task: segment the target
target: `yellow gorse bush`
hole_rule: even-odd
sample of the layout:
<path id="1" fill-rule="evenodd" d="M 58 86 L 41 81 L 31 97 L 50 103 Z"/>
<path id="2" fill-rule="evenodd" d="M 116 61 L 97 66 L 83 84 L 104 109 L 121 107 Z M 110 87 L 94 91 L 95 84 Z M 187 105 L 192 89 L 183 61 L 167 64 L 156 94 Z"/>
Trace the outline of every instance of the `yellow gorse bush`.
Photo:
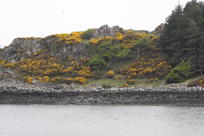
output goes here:
<path id="1" fill-rule="evenodd" d="M 131 79 L 134 78 L 149 77 L 153 77 L 162 78 L 169 72 L 171 67 L 170 66 L 166 61 L 164 61 L 158 53 L 154 53 L 156 54 L 152 54 L 145 58 L 141 58 L 133 63 L 119 70 L 119 73 L 124 75 L 128 77 L 127 78 Z"/>
<path id="2" fill-rule="evenodd" d="M 70 34 L 58 34 L 52 35 L 58 38 L 58 41 L 62 41 L 69 45 L 74 45 L 78 43 L 82 42 L 82 38 L 81 37 L 83 33 L 84 32 L 73 32 Z"/>
<path id="3" fill-rule="evenodd" d="M 92 38 L 89 40 L 89 43 L 95 45 L 103 42 L 106 41 L 112 40 L 114 38 L 111 36 L 104 36 L 106 37 Z"/>
<path id="4" fill-rule="evenodd" d="M 5 61 L 0 59 L 0 65 L 6 64 L 5 63 Z"/>
<path id="5" fill-rule="evenodd" d="M 106 77 L 111 78 L 113 78 L 115 74 L 116 73 L 112 70 L 110 70 L 106 72 Z"/>
<path id="6" fill-rule="evenodd" d="M 118 32 L 117 31 L 115 38 L 117 40 L 123 40 L 124 39 L 124 35 L 122 33 Z"/>
<path id="7" fill-rule="evenodd" d="M 92 76 L 92 72 L 90 68 L 90 67 L 82 65 L 84 64 L 82 63 L 88 59 L 84 58 L 81 58 L 80 63 L 75 61 L 69 57 L 69 61 L 70 59 L 72 60 L 68 66 L 63 65 L 58 63 L 56 58 L 49 56 L 44 56 L 44 57 L 37 59 L 26 59 L 19 61 L 15 62 L 7 63 L 4 61 L 0 61 L 3 67 L 12 68 L 18 70 L 23 73 L 26 77 L 23 79 L 28 83 L 33 83 L 34 80 L 40 82 L 45 82 L 64 83 L 74 83 L 85 84 L 87 81 L 86 77 L 87 78 Z"/>
<path id="8" fill-rule="evenodd" d="M 26 83 L 30 83 L 29 84 L 33 83 L 33 77 L 26 77 L 25 79 Z"/>
<path id="9" fill-rule="evenodd" d="M 91 71 L 90 67 L 83 67 L 82 69 L 78 71 L 78 75 L 82 77 L 91 77 L 92 73 L 91 75 Z"/>
<path id="10" fill-rule="evenodd" d="M 200 86 L 204 87 L 204 78 L 198 81 L 199 85 Z"/>

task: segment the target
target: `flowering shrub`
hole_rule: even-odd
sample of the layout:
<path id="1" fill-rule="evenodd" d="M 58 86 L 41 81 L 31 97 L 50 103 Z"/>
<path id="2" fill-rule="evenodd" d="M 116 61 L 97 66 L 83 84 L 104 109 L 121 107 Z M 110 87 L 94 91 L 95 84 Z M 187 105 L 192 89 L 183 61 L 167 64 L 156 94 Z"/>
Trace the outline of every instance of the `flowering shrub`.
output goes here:
<path id="1" fill-rule="evenodd" d="M 196 79 L 197 80 L 191 81 L 189 84 L 188 82 L 188 87 L 198 86 L 203 87 L 204 87 L 204 76 L 202 76 Z"/>
<path id="2" fill-rule="evenodd" d="M 110 36 L 106 36 L 106 37 L 92 38 L 89 40 L 89 43 L 92 45 L 96 45 L 106 41 L 109 41 L 113 39 L 114 38 Z"/>
<path id="3" fill-rule="evenodd" d="M 83 67 L 82 68 L 82 69 L 78 71 L 78 75 L 82 77 L 91 77 L 91 71 L 90 67 L 85 67 L 87 66 Z"/>
<path id="4" fill-rule="evenodd" d="M 134 84 L 135 84 L 135 80 L 129 79 L 127 80 L 127 84 L 131 85 Z"/>
<path id="5" fill-rule="evenodd" d="M 73 32 L 70 34 L 58 34 L 52 35 L 58 38 L 58 41 L 62 41 L 69 45 L 74 45 L 78 43 L 82 42 L 81 34 L 82 36 L 83 32 L 82 32 Z"/>
<path id="6" fill-rule="evenodd" d="M 110 70 L 106 72 L 106 77 L 111 78 L 113 78 L 115 74 L 116 73 L 112 70 Z"/>
<path id="7" fill-rule="evenodd" d="M 0 59 L 0 65 L 2 65 L 6 62 L 5 61 Z"/>
<path id="8" fill-rule="evenodd" d="M 33 78 L 31 77 L 26 77 L 25 80 L 25 82 L 30 84 L 33 83 Z"/>
<path id="9" fill-rule="evenodd" d="M 39 77 L 38 80 L 40 82 L 49 82 L 50 77 L 46 76 L 42 76 L 44 77 Z"/>
<path id="10" fill-rule="evenodd" d="M 99 43 L 99 39 L 93 38 L 88 42 L 91 43 L 93 45 L 95 45 Z"/>
<path id="11" fill-rule="evenodd" d="M 144 57 L 142 57 L 138 60 L 131 64 L 119 70 L 119 73 L 124 75 L 128 78 L 130 79 L 135 78 L 152 77 L 156 77 L 161 79 L 162 78 L 169 72 L 171 67 L 170 66 L 166 61 L 164 61 L 158 53 L 153 53 L 150 55 L 148 55 Z"/>
<path id="12" fill-rule="evenodd" d="M 121 86 L 122 88 L 129 87 L 129 85 L 130 84 L 126 83 Z"/>
<path id="13" fill-rule="evenodd" d="M 117 31 L 115 38 L 117 40 L 123 40 L 124 39 L 124 35 L 122 33 L 118 32 Z"/>
<path id="14" fill-rule="evenodd" d="M 83 77 L 75 77 L 74 80 L 76 83 L 84 84 L 87 83 L 87 79 Z"/>
<path id="15" fill-rule="evenodd" d="M 7 68 L 12 68 L 16 67 L 17 63 L 15 62 L 8 63 L 4 62 L 2 65 Z"/>
<path id="16" fill-rule="evenodd" d="M 3 62 L 5 61 L 0 61 L 2 65 L 3 66 L 9 68 L 15 69 L 22 73 L 27 77 L 23 79 L 28 83 L 33 83 L 33 80 L 40 82 L 44 82 L 63 83 L 74 83 L 85 84 L 87 81 L 86 77 L 87 78 L 92 76 L 92 72 L 89 66 L 84 66 L 83 63 L 88 59 L 84 58 L 83 57 L 80 61 L 81 63 L 74 61 L 71 57 L 69 58 L 70 62 L 68 66 L 58 63 L 56 58 L 49 56 L 43 55 L 45 56 L 40 57 L 38 56 L 34 59 L 28 58 L 30 59 L 25 59 L 20 61 L 9 63 Z"/>
<path id="17" fill-rule="evenodd" d="M 113 36 L 109 36 L 94 38 L 93 35 L 93 30 L 88 30 L 84 32 L 75 32 L 68 34 L 58 34 L 52 35 L 53 39 L 67 44 L 68 45 L 75 45 L 82 42 L 86 45 L 95 45 L 93 46 L 87 46 L 87 50 L 90 51 L 89 58 L 81 58 L 77 56 L 68 56 L 67 59 L 62 61 L 60 58 L 54 57 L 50 55 L 49 49 L 45 51 L 43 50 L 35 52 L 30 56 L 26 59 L 21 60 L 16 62 L 12 62 L 8 63 L 3 60 L 0 60 L 0 64 L 4 67 L 14 69 L 27 78 L 24 78 L 27 83 L 32 83 L 35 81 L 42 82 L 65 83 L 69 84 L 74 83 L 85 84 L 88 78 L 93 78 L 97 79 L 101 78 L 105 76 L 109 78 L 120 80 L 124 80 L 128 79 L 128 83 L 126 86 L 133 83 L 132 78 L 146 77 L 151 78 L 155 76 L 158 78 L 162 78 L 169 70 L 169 66 L 160 56 L 153 52 L 149 54 L 145 57 L 140 57 L 140 59 L 134 62 L 133 62 L 133 61 L 137 46 L 150 44 L 155 42 L 159 38 L 155 35 L 146 33 L 137 33 L 134 31 L 130 31 L 122 33 L 118 32 Z M 105 71 L 108 69 L 114 69 L 118 67 L 118 63 L 121 68 L 122 61 L 132 62 L 132 64 L 114 71 L 113 70 Z M 56 50 L 55 52 L 59 53 L 61 44 L 57 45 L 50 48 L 51 51 Z M 133 57 L 131 56 L 133 53 Z"/>
<path id="18" fill-rule="evenodd" d="M 199 86 L 204 87 L 204 78 L 201 79 L 197 81 Z"/>

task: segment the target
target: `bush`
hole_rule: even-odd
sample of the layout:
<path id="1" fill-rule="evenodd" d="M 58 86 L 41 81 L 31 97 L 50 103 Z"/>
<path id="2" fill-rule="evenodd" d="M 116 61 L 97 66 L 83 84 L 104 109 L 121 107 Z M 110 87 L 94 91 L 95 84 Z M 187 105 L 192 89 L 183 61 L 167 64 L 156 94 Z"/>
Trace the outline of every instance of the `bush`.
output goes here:
<path id="1" fill-rule="evenodd" d="M 114 78 L 116 80 L 122 80 L 126 78 L 124 75 L 115 75 Z"/>
<path id="2" fill-rule="evenodd" d="M 107 67 L 107 63 L 104 61 L 105 60 L 99 57 L 95 57 L 91 58 L 89 61 L 88 59 L 87 65 L 91 67 L 91 69 L 95 70 L 99 70 L 100 68 L 100 70 L 106 68 Z"/>
<path id="3" fill-rule="evenodd" d="M 6 62 L 5 61 L 0 59 L 0 65 L 2 65 Z"/>
<path id="4" fill-rule="evenodd" d="M 192 72 L 191 74 L 191 64 L 188 62 L 181 62 L 180 64 L 171 70 L 169 74 L 165 77 L 166 83 L 179 83 L 187 79 L 191 76 Z"/>
<path id="5" fill-rule="evenodd" d="M 204 87 L 204 76 L 202 76 L 196 80 L 189 83 L 188 86 L 188 87 L 199 86 Z"/>
<path id="6" fill-rule="evenodd" d="M 126 83 L 121 86 L 122 88 L 129 87 L 129 85 L 130 84 Z"/>
<path id="7" fill-rule="evenodd" d="M 128 81 L 127 79 L 127 84 L 131 85 L 135 84 L 135 80 L 129 79 Z"/>
<path id="8" fill-rule="evenodd" d="M 50 78 L 51 77 L 45 76 L 41 77 L 38 77 L 38 81 L 41 82 L 45 82 L 45 83 L 49 82 Z"/>
<path id="9" fill-rule="evenodd" d="M 107 61 L 113 60 L 113 59 L 117 60 L 115 59 L 120 60 L 126 58 L 127 58 L 128 54 L 129 54 L 130 50 L 129 48 L 124 48 L 124 44 L 119 43 L 118 45 L 118 43 L 114 43 L 111 41 L 106 41 L 104 42 L 99 44 L 97 48 L 97 52 L 100 56 L 101 57 Z"/>
<path id="10" fill-rule="evenodd" d="M 33 78 L 31 77 L 26 77 L 25 80 L 26 83 L 31 84 L 33 83 Z"/>
<path id="11" fill-rule="evenodd" d="M 87 30 L 83 33 L 81 37 L 84 39 L 88 40 L 92 37 L 93 33 L 93 29 L 89 29 Z"/>
<path id="12" fill-rule="evenodd" d="M 111 78 L 113 78 L 115 74 L 116 73 L 112 70 L 110 70 L 106 72 L 106 77 Z"/>
<path id="13" fill-rule="evenodd" d="M 75 77 L 74 80 L 76 83 L 82 84 L 86 84 L 87 83 L 87 79 L 83 77 Z"/>

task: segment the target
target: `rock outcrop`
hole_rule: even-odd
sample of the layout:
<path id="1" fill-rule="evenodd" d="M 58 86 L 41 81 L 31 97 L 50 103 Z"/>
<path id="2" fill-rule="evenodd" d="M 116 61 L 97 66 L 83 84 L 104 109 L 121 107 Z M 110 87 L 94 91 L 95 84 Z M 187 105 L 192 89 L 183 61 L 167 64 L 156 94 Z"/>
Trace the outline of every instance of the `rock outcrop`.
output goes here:
<path id="1" fill-rule="evenodd" d="M 75 60 L 79 60 L 81 58 L 87 57 L 89 56 L 89 52 L 87 50 L 87 46 L 84 45 L 87 44 L 82 42 L 74 45 L 75 46 L 70 46 L 63 42 L 61 42 L 54 36 L 47 36 L 49 37 L 41 38 L 36 38 L 32 37 L 28 38 L 17 38 L 13 40 L 11 44 L 3 49 L 0 50 L 0 58 L 4 59 L 10 62 L 13 62 L 21 60 L 38 51 L 45 49 L 50 52 L 51 55 L 63 59 L 63 58 L 67 58 L 67 56 L 73 56 Z M 97 29 L 94 29 L 93 36 L 95 38 L 107 36 L 114 36 L 118 32 L 123 32 L 123 29 L 118 26 L 109 27 L 108 25 L 104 25 Z"/>
<path id="2" fill-rule="evenodd" d="M 117 32 L 123 32 L 123 29 L 118 26 L 109 27 L 108 25 L 104 25 L 102 26 L 98 29 L 95 29 L 93 33 L 94 38 L 95 37 L 99 37 L 112 36 L 114 37 Z"/>
<path id="3" fill-rule="evenodd" d="M 0 55 L 0 57 L 10 62 L 12 62 L 20 60 L 25 58 L 33 53 L 37 51 L 40 51 L 43 47 L 44 46 L 40 43 L 41 39 L 42 38 L 18 38 L 14 39 L 10 45 L 1 50 Z"/>
<path id="4" fill-rule="evenodd" d="M 163 23 L 161 24 L 155 28 L 156 29 L 151 32 L 158 35 L 160 35 L 161 34 L 164 28 L 164 24 Z"/>
<path id="5" fill-rule="evenodd" d="M 45 46 L 47 50 L 48 49 L 51 55 L 61 59 L 65 59 L 69 56 L 71 56 L 76 60 L 80 60 L 78 59 L 83 58 L 89 56 L 89 54 L 87 50 L 88 46 L 87 48 L 86 43 L 78 43 L 74 45 L 67 45 L 66 43 L 58 41 L 55 36 L 49 36 L 44 38 L 41 41 L 41 42 L 44 46 L 44 48 Z"/>

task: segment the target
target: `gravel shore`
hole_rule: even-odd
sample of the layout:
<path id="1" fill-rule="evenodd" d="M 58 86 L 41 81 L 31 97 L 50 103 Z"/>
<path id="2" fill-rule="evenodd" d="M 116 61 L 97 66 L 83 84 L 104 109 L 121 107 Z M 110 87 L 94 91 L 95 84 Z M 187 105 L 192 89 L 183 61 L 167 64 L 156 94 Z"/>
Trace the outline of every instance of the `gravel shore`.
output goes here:
<path id="1" fill-rule="evenodd" d="M 72 104 L 89 105 L 87 104 L 96 105 L 100 105 L 123 104 L 143 104 L 147 105 L 158 104 L 160 105 L 165 104 L 173 104 L 171 105 L 180 104 L 195 104 L 204 105 L 204 88 L 198 87 L 191 87 L 172 85 L 173 86 L 151 87 L 139 87 L 117 88 L 103 89 L 101 86 L 82 88 L 78 88 L 74 85 L 52 84 L 38 84 L 40 83 L 32 84 L 27 84 L 21 81 L 10 79 L 6 79 L 4 80 L 0 80 L 0 104 Z"/>

